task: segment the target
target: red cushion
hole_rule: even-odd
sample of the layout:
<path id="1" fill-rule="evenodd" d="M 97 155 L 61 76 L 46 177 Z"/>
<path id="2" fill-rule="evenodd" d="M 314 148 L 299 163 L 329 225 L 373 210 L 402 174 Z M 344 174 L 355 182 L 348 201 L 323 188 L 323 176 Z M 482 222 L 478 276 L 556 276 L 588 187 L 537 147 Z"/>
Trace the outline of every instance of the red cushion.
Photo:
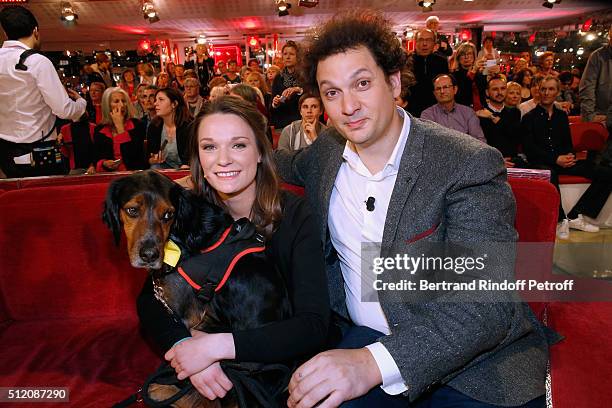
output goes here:
<path id="1" fill-rule="evenodd" d="M 570 123 L 570 128 L 573 146 L 575 151 L 589 150 L 590 151 L 600 151 L 604 149 L 606 145 L 606 141 L 608 137 L 608 133 L 606 128 L 602 123 L 596 122 L 579 122 L 575 123 Z"/>
<path id="2" fill-rule="evenodd" d="M 602 302 L 583 303 L 549 303 L 548 308 L 548 323 L 550 327 L 563 335 L 565 339 L 550 348 L 550 358 L 552 382 L 553 408 L 581 408 L 602 407 L 608 405 L 612 399 L 612 388 L 609 381 L 612 376 L 612 348 L 609 344 L 612 331 L 611 327 L 612 303 Z"/>
<path id="3" fill-rule="evenodd" d="M 515 226 L 519 234 L 519 242 L 554 242 L 555 238 L 560 196 L 554 186 L 549 181 L 530 179 L 514 178 L 508 180 L 515 197 L 517 206 Z"/>
<path id="4" fill-rule="evenodd" d="M 559 178 L 559 184 L 590 184 L 591 180 L 587 178 L 579 176 L 567 175 L 560 175 Z"/>

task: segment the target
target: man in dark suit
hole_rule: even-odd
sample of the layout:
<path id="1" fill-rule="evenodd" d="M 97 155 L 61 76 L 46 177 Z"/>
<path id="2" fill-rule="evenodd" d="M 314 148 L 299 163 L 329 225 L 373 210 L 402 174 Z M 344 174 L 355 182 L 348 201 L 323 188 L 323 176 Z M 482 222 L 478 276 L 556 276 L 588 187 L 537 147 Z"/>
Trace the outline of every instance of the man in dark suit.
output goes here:
<path id="1" fill-rule="evenodd" d="M 411 116 L 395 106 L 394 99 L 401 91 L 401 73 L 407 57 L 392 31 L 392 24 L 379 13 L 368 11 L 352 11 L 337 16 L 319 28 L 305 57 L 305 78 L 311 90 L 319 92 L 334 127 L 323 133 L 310 147 L 296 152 L 278 151 L 274 154 L 283 180 L 305 186 L 306 196 L 319 218 L 322 243 L 325 249 L 334 325 L 330 329 L 339 336 L 332 349 L 319 354 L 297 368 L 289 384 L 289 407 L 368 407 L 422 406 L 433 407 L 502 406 L 543 407 L 547 357 L 546 332 L 525 303 L 509 301 L 505 294 L 480 293 L 488 303 L 475 302 L 471 293 L 452 291 L 423 302 L 408 302 L 392 291 L 377 291 L 374 301 L 363 301 L 362 282 L 370 273 L 367 265 L 362 269 L 362 245 L 381 243 L 380 256 L 388 258 L 413 251 L 413 244 L 461 242 L 475 244 L 516 241 L 514 221 L 515 203 L 507 182 L 502 156 L 496 150 L 464 134 Z M 501 266 L 512 271 L 512 261 Z"/>
<path id="2" fill-rule="evenodd" d="M 415 116 L 420 117 L 422 111 L 436 104 L 436 100 L 433 94 L 433 79 L 440 74 L 444 74 L 449 72 L 447 59 L 434 53 L 434 49 L 436 44 L 436 35 L 432 30 L 426 29 L 418 30 L 415 36 L 416 47 L 415 52 L 411 57 L 412 69 L 416 82 L 411 88 L 408 105 L 408 111 Z"/>

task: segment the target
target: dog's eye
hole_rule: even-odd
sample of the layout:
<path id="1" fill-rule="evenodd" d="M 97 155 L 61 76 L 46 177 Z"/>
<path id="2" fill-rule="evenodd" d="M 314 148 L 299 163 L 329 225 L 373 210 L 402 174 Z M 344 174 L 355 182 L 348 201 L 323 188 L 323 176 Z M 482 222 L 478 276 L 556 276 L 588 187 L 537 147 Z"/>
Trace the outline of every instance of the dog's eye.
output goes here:
<path id="1" fill-rule="evenodd" d="M 174 217 L 174 212 L 169 211 L 165 213 L 164 213 L 162 217 L 162 220 L 165 221 L 169 221 L 173 219 Z"/>
<path id="2" fill-rule="evenodd" d="M 138 217 L 139 213 L 138 208 L 134 207 L 129 207 L 125 209 L 126 214 L 130 217 Z"/>

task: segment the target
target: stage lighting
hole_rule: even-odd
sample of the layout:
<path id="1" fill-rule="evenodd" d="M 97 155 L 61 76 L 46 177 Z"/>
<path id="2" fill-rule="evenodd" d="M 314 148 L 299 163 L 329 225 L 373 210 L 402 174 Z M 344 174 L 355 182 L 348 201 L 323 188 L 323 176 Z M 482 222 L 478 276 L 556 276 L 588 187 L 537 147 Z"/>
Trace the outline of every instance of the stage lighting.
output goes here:
<path id="1" fill-rule="evenodd" d="M 278 16 L 280 17 L 289 15 L 289 9 L 291 8 L 291 4 L 284 0 L 277 0 L 276 3 L 278 11 Z"/>
<path id="2" fill-rule="evenodd" d="M 542 5 L 542 6 L 547 8 L 552 9 L 555 4 L 560 4 L 561 2 L 561 0 L 546 0 Z"/>
<path id="3" fill-rule="evenodd" d="M 74 10 L 73 6 L 68 2 L 62 2 L 61 5 L 61 20 L 64 21 L 71 22 L 75 22 L 78 18 L 78 16 Z"/>

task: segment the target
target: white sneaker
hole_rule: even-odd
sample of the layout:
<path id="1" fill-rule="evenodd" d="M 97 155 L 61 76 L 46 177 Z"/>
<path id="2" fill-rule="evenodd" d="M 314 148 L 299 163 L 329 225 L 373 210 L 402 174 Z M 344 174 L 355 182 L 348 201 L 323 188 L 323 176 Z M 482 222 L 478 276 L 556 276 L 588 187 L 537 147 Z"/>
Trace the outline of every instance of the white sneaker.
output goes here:
<path id="1" fill-rule="evenodd" d="M 588 222 L 584 219 L 582 214 L 579 214 L 577 218 L 572 220 L 569 220 L 569 228 L 583 231 L 593 233 L 599 232 L 599 227 Z"/>
<path id="2" fill-rule="evenodd" d="M 557 224 L 556 233 L 557 238 L 565 240 L 569 239 L 570 232 L 569 221 L 568 219 L 565 219 Z"/>

